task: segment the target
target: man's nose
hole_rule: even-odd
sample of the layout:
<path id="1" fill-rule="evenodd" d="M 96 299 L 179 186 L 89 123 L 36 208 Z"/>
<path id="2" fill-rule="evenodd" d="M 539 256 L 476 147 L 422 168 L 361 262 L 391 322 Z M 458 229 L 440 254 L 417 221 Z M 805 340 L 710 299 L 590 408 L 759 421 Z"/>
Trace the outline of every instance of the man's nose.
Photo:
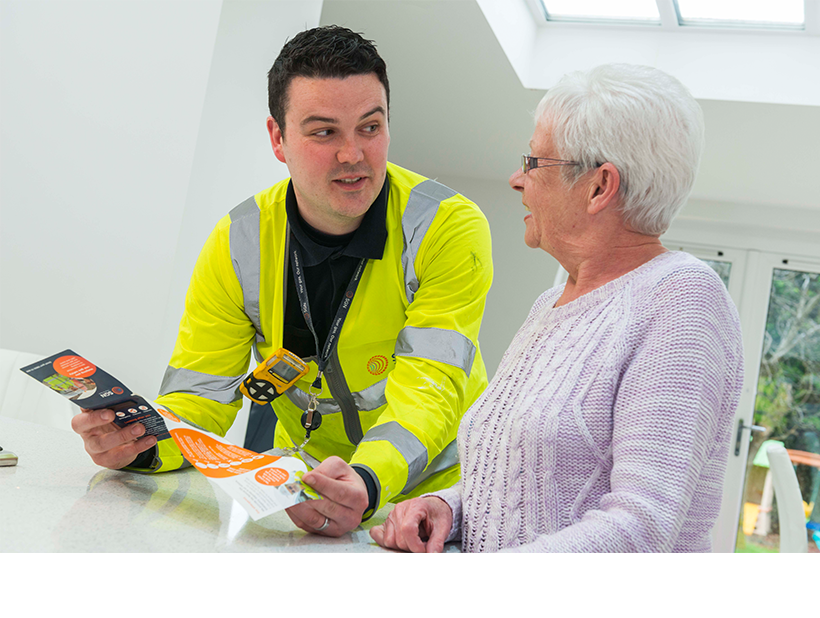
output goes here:
<path id="1" fill-rule="evenodd" d="M 363 151 L 355 137 L 347 137 L 337 153 L 337 159 L 339 163 L 351 164 L 355 164 L 359 162 L 363 159 Z"/>

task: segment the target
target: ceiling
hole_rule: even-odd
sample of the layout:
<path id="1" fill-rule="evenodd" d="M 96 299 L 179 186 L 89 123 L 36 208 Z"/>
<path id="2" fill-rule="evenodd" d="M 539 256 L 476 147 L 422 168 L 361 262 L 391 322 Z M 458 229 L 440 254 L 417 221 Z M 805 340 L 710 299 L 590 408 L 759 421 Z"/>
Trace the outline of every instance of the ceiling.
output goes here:
<path id="1" fill-rule="evenodd" d="M 324 0 L 321 23 L 346 25 L 375 41 L 388 66 L 391 85 L 391 160 L 428 176 L 457 176 L 505 181 L 517 165 L 532 132 L 532 113 L 545 90 L 524 89 L 476 0 Z M 706 148 L 692 197 L 713 201 L 820 209 L 820 199 L 815 188 L 816 166 L 820 161 L 820 107 L 764 103 L 700 100 L 706 118 Z"/>

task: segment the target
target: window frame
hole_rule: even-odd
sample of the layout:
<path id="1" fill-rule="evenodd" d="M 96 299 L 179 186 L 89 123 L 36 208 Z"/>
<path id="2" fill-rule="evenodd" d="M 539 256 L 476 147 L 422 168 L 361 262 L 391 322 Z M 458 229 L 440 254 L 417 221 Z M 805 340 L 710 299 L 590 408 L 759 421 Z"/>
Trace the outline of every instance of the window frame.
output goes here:
<path id="1" fill-rule="evenodd" d="M 648 23 L 643 20 L 613 19 L 609 18 L 557 19 L 549 19 L 548 0 L 525 0 L 531 14 L 539 27 L 585 27 L 594 26 L 606 28 L 627 28 L 648 31 L 660 29 L 677 32 L 711 33 L 750 33 L 795 36 L 820 36 L 820 3 L 803 0 L 804 8 L 804 21 L 802 26 L 752 22 L 697 22 L 685 20 L 680 13 L 676 0 L 655 0 L 660 16 L 660 24 L 654 21 Z"/>

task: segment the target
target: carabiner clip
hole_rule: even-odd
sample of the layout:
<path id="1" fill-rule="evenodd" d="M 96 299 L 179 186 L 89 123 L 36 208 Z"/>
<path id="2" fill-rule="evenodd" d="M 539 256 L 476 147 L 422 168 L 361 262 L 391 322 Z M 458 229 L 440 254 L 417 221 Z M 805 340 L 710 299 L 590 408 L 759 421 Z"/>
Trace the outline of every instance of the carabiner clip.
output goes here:
<path id="1" fill-rule="evenodd" d="M 323 372 L 319 371 L 315 380 L 309 390 L 309 401 L 307 411 L 302 414 L 301 423 L 306 430 L 304 447 L 310 437 L 310 433 L 320 427 L 322 420 L 322 414 L 317 412 L 318 402 L 318 395 L 323 391 L 321 381 L 322 373 Z M 314 387 L 319 390 L 314 392 Z"/>

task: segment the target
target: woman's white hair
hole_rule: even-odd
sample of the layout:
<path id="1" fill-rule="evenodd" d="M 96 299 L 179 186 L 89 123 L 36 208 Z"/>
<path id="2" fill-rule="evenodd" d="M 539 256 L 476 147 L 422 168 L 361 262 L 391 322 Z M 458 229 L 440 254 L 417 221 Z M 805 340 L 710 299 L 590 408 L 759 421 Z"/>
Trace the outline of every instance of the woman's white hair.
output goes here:
<path id="1" fill-rule="evenodd" d="M 586 173 L 606 162 L 613 163 L 620 175 L 620 193 L 625 223 L 638 232 L 650 235 L 659 235 L 665 232 L 689 195 L 697 172 L 703 143 L 704 126 L 702 110 L 690 93 L 677 79 L 655 68 L 628 64 L 608 64 L 586 71 L 567 74 L 543 97 L 536 111 L 536 122 L 551 131 L 553 143 L 560 158 L 576 161 L 582 165 L 563 167 L 564 181 L 571 186 Z"/>

